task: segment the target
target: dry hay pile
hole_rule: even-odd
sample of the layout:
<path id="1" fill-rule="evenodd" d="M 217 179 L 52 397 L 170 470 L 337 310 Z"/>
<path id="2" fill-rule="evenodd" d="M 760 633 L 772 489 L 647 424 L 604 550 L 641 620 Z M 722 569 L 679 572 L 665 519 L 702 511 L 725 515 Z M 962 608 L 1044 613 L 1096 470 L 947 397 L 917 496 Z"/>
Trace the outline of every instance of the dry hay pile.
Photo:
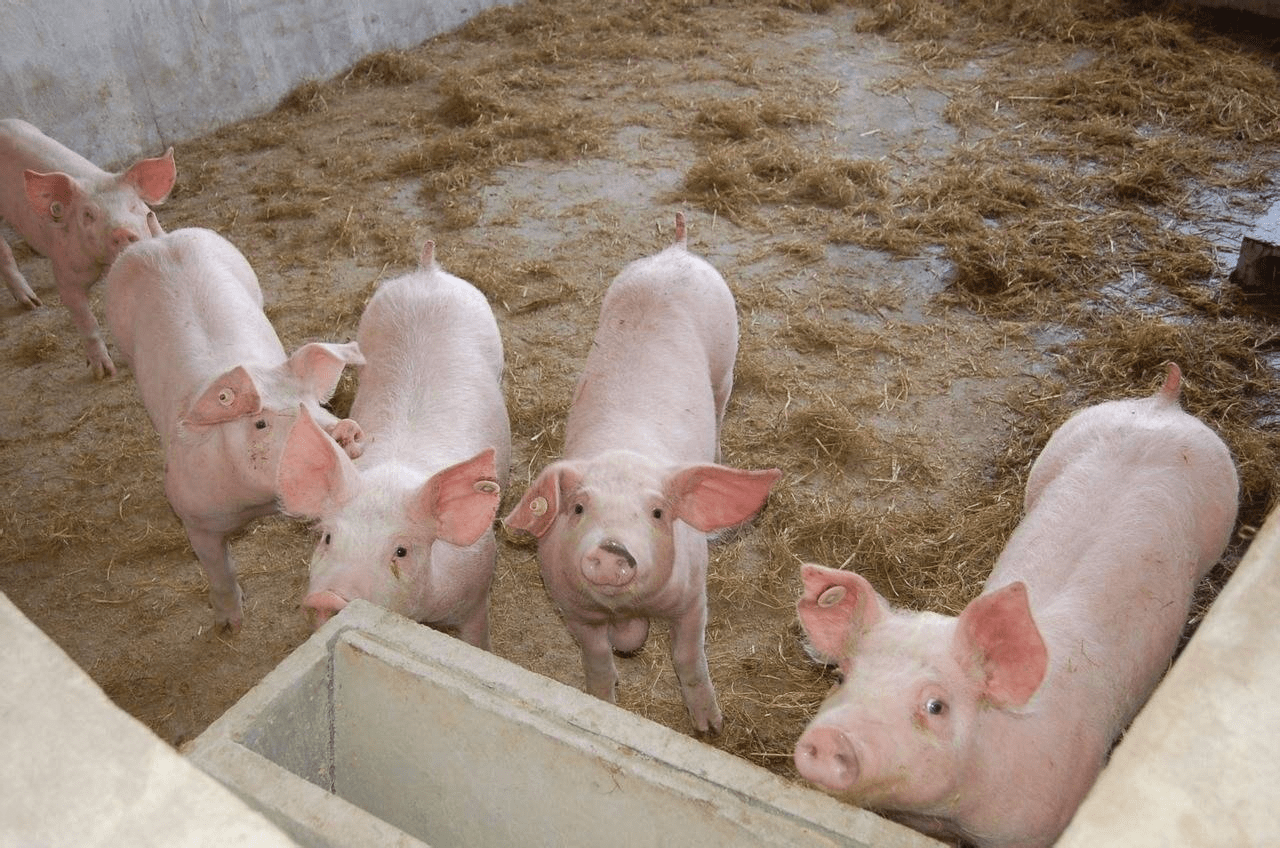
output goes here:
<path id="1" fill-rule="evenodd" d="M 167 227 L 209 226 L 246 252 L 267 288 L 268 312 L 289 348 L 311 339 L 348 339 L 376 282 L 411 268 L 424 238 L 435 238 L 443 265 L 485 291 L 505 333 L 515 466 L 504 509 L 560 447 L 572 382 L 586 352 L 603 288 L 624 263 L 668 245 L 674 209 L 690 211 L 691 247 L 718 265 L 737 294 L 744 337 L 724 438 L 725 463 L 786 471 L 760 518 L 712 546 L 708 654 L 727 720 L 719 746 L 790 776 L 790 748 L 831 681 L 799 653 L 794 612 L 800 561 L 855 567 L 899 605 L 956 613 L 974 596 L 1018 517 L 1026 469 L 1055 426 L 1081 404 L 1154 391 L 1170 358 L 1186 372 L 1185 405 L 1225 437 L 1241 467 L 1243 528 L 1256 527 L 1276 500 L 1279 345 L 1273 316 L 1225 287 L 1222 249 L 1265 204 L 1280 122 L 1276 68 L 1188 19 L 1111 2 L 647 2 L 607 5 L 571 0 L 497 8 L 415 50 L 373 54 L 333 80 L 303 83 L 272 113 L 178 145 L 180 185 L 162 215 Z M 109 694 L 173 742 L 197 732 L 307 635 L 299 605 L 310 544 L 306 531 L 283 520 L 263 522 L 236 545 L 249 601 L 245 631 L 233 640 L 201 632 L 174 646 L 173 620 L 207 620 L 203 582 L 159 491 L 159 459 L 126 375 L 53 428 L 61 440 L 42 457 L 66 472 L 30 481 L 3 511 L 5 590 L 101 681 Z M 574 686 L 581 681 L 577 652 L 543 595 L 530 543 L 504 537 L 494 592 L 494 651 Z M 824 65 L 834 46 L 856 62 L 862 48 L 880 59 L 865 100 L 937 101 L 941 118 L 923 139 L 909 128 L 855 125 L 840 68 Z M 662 633 L 637 658 L 621 661 L 620 705 L 683 731 L 687 728 Z M 47 323 L 24 330 L 8 355 L 21 369 L 77 355 Z M 1200 594 L 1199 614 L 1240 557 L 1240 539 Z M 108 494 L 66 507 L 70 491 L 91 485 Z M 39 438 L 6 441 L 10 463 Z M 334 402 L 341 413 L 355 386 L 349 377 Z M 103 537 L 118 537 L 103 563 Z"/>

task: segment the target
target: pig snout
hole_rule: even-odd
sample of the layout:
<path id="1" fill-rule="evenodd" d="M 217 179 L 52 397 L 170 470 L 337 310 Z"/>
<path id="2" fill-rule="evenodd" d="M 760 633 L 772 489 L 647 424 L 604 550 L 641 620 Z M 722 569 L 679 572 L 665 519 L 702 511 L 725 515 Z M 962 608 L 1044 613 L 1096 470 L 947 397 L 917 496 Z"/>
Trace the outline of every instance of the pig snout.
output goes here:
<path id="1" fill-rule="evenodd" d="M 634 579 L 636 571 L 636 561 L 634 557 L 623 544 L 612 540 L 605 540 L 587 552 L 583 559 L 581 569 L 584 576 L 591 584 L 606 588 L 623 588 Z"/>
<path id="2" fill-rule="evenodd" d="M 122 226 L 116 228 L 111 231 L 108 237 L 108 244 L 110 257 L 113 261 L 123 250 L 131 244 L 140 240 L 140 235 L 131 229 Z"/>
<path id="3" fill-rule="evenodd" d="M 315 615 L 315 628 L 318 628 L 343 609 L 348 603 L 347 599 L 330 590 L 323 590 L 308 594 L 303 600 L 303 606 L 314 611 Z"/>
<path id="4" fill-rule="evenodd" d="M 851 740 L 844 732 L 834 726 L 812 726 L 803 733 L 796 746 L 794 758 L 798 770 L 804 778 L 832 791 L 846 791 L 852 788 L 858 780 L 859 766 L 857 753 Z"/>

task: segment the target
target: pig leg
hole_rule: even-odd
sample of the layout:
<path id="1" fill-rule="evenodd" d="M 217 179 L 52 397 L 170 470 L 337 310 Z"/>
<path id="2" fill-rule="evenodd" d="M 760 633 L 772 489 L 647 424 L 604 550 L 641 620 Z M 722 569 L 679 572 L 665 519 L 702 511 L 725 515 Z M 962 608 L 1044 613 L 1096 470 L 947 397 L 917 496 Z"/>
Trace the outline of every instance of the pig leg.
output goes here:
<path id="1" fill-rule="evenodd" d="M 469 612 L 457 629 L 457 636 L 465 642 L 487 651 L 491 650 L 488 611 L 489 599 L 487 591 L 474 609 Z"/>
<path id="2" fill-rule="evenodd" d="M 715 427 L 715 461 L 719 463 L 722 459 L 721 450 L 721 439 L 722 425 L 731 393 L 733 381 L 733 370 L 731 366 L 713 385 L 713 396 L 716 410 Z"/>
<path id="3" fill-rule="evenodd" d="M 216 626 L 238 633 L 243 617 L 241 589 L 238 584 L 226 533 L 206 530 L 186 525 L 188 537 L 210 584 L 210 602 L 214 612 Z"/>
<path id="4" fill-rule="evenodd" d="M 19 269 L 9 246 L 4 240 L 0 238 L 0 275 L 17 303 L 22 306 L 29 309 L 41 306 L 41 302 L 30 287 Z"/>
<path id="5" fill-rule="evenodd" d="M 54 273 L 58 291 L 64 305 L 70 312 L 73 320 L 82 337 L 87 361 L 96 379 L 116 374 L 115 367 L 108 353 L 97 321 L 90 306 L 88 291 L 94 279 L 83 280 L 82 276 L 55 266 Z"/>
<path id="6" fill-rule="evenodd" d="M 709 673 L 704 645 L 706 618 L 706 606 L 700 603 L 681 617 L 671 620 L 671 654 L 673 665 L 679 681 L 683 700 L 696 730 L 701 733 L 719 734 L 723 726 L 723 719 Z"/>
<path id="7" fill-rule="evenodd" d="M 566 625 L 579 644 L 582 651 L 585 677 L 584 689 L 587 693 L 610 703 L 616 703 L 615 691 L 617 676 L 610 643 L 608 625 L 566 621 Z"/>

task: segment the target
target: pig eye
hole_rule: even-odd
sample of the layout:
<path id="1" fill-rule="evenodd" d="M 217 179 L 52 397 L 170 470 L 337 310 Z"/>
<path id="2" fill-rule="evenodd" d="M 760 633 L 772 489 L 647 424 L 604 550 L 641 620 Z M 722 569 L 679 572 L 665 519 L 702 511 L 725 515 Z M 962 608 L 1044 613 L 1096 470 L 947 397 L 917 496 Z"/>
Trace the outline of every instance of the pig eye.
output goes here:
<path id="1" fill-rule="evenodd" d="M 255 427 L 259 430 L 263 430 L 267 428 L 267 422 L 263 419 L 258 419 L 255 423 Z"/>
<path id="2" fill-rule="evenodd" d="M 663 516 L 663 510 L 660 508 L 656 508 L 652 511 L 652 515 L 654 519 L 661 520 Z"/>
<path id="3" fill-rule="evenodd" d="M 406 557 L 408 552 L 406 547 L 402 546 L 398 546 L 395 550 L 395 557 L 402 558 Z"/>
<path id="4" fill-rule="evenodd" d="M 940 699 L 932 698 L 927 701 L 925 705 L 926 712 L 931 715 L 938 716 L 945 714 L 947 707 L 946 703 Z"/>
<path id="5" fill-rule="evenodd" d="M 325 545 L 329 545 L 331 541 L 331 534 L 325 533 L 323 537 L 323 542 Z"/>
<path id="6" fill-rule="evenodd" d="M 583 514 L 584 510 L 583 504 L 579 503 L 575 504 L 573 508 L 574 514 L 579 515 Z"/>

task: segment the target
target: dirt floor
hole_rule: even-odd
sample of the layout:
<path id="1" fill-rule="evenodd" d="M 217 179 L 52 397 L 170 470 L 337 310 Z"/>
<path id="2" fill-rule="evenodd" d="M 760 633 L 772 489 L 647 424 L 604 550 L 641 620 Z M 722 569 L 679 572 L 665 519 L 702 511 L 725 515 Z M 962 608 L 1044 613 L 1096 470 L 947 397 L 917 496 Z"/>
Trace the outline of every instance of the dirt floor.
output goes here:
<path id="1" fill-rule="evenodd" d="M 1185 369 L 1185 405 L 1225 435 L 1242 469 L 1241 533 L 1198 597 L 1200 616 L 1275 499 L 1280 429 L 1280 350 L 1275 311 L 1227 283 L 1242 233 L 1278 198 L 1280 118 L 1274 44 L 1237 50 L 1233 19 L 1190 20 L 1110 3 L 1018 5 L 976 3 L 642 2 L 615 13 L 583 0 L 496 9 L 416 50 L 375 55 L 334 80 L 304 83 L 274 113 L 176 144 L 178 189 L 158 212 L 166 228 L 209 226 L 236 243 L 260 275 L 269 314 L 289 350 L 309 340 L 348 340 L 377 281 L 410 270 L 424 239 L 435 238 L 440 262 L 487 293 L 504 334 L 515 456 L 503 514 L 561 445 L 566 407 L 608 281 L 626 262 L 668 246 L 677 209 L 689 216 L 690 246 L 720 269 L 738 298 L 742 340 L 737 379 L 724 430 L 724 462 L 786 472 L 760 518 L 712 546 L 707 649 L 727 728 L 713 744 L 792 778 L 791 748 L 833 679 L 802 659 L 794 612 L 803 560 L 859 569 L 898 604 L 955 613 L 976 594 L 1018 515 L 1025 471 L 1053 428 L 1081 404 L 1154 391 L 1170 358 Z M 95 384 L 45 261 L 26 250 L 18 260 L 47 306 L 31 313 L 1 304 L 0 588 L 129 712 L 175 746 L 197 735 L 311 633 L 301 602 L 313 539 L 307 527 L 280 517 L 254 523 L 234 544 L 246 597 L 246 626 L 235 637 L 213 631 L 205 580 L 161 491 L 161 454 L 129 372 Z M 545 596 L 531 544 L 504 537 L 492 595 L 494 652 L 572 686 L 582 683 L 578 651 Z M 638 657 L 620 660 L 620 706 L 689 732 L 660 627 Z M 333 404 L 343 412 L 355 387 L 349 375 Z"/>

